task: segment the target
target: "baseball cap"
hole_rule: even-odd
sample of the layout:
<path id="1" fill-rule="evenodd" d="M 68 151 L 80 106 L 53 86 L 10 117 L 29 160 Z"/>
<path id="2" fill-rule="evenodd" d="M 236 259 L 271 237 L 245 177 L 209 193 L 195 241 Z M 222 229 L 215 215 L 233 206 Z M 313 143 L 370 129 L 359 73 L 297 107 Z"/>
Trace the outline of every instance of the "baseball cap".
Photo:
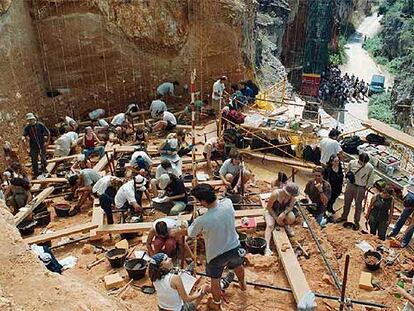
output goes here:
<path id="1" fill-rule="evenodd" d="M 168 174 L 162 174 L 159 179 L 159 186 L 161 190 L 163 190 L 167 187 L 170 182 L 170 178 Z"/>
<path id="2" fill-rule="evenodd" d="M 31 120 L 36 119 L 35 115 L 32 113 L 27 113 L 26 116 L 26 120 Z"/>

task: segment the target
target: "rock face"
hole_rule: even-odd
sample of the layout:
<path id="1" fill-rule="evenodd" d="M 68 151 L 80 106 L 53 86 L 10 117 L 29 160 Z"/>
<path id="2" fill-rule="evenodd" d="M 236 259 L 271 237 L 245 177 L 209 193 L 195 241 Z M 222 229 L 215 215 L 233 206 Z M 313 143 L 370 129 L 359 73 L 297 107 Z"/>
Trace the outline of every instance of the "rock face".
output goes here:
<path id="1" fill-rule="evenodd" d="M 10 311 L 40 310 L 45 311 L 68 311 L 91 310 L 100 310 L 104 311 L 119 310 L 126 311 L 127 309 L 122 305 L 104 295 L 96 289 L 79 280 L 75 277 L 71 275 L 70 270 L 60 275 L 48 271 L 23 240 L 13 223 L 12 215 L 4 209 L 4 202 L 0 201 L 0 253 L 0 258 L 2 265 L 0 272 L 0 309 Z"/>

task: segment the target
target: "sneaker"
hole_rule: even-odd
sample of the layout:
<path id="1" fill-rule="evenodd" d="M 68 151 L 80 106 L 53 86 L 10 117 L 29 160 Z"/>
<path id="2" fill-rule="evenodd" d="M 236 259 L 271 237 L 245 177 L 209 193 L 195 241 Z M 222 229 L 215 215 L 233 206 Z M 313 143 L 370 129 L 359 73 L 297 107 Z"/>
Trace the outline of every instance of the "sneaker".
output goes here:
<path id="1" fill-rule="evenodd" d="M 265 254 L 263 255 L 268 256 L 272 256 L 273 254 L 273 252 L 269 249 L 271 248 L 266 248 L 265 250 Z"/>
<path id="2" fill-rule="evenodd" d="M 230 285 L 232 281 L 233 281 L 235 276 L 234 272 L 230 271 L 229 271 L 227 275 L 225 277 L 221 278 L 220 283 L 221 290 L 227 289 Z"/>
<path id="3" fill-rule="evenodd" d="M 287 226 L 284 226 L 286 233 L 288 237 L 294 237 L 295 235 L 295 234 L 292 228 L 291 227 L 286 225 Z"/>
<path id="4" fill-rule="evenodd" d="M 358 224 L 354 224 L 353 226 L 353 230 L 356 231 L 358 231 L 360 229 L 360 225 Z"/>

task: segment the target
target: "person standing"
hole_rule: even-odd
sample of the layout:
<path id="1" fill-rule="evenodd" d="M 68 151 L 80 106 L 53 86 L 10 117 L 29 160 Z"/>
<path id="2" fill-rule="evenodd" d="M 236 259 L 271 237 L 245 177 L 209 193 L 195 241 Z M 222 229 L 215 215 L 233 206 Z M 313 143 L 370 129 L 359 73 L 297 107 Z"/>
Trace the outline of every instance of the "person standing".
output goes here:
<path id="1" fill-rule="evenodd" d="M 213 186 L 206 184 L 199 184 L 192 189 L 192 194 L 201 205 L 207 209 L 206 213 L 196 218 L 187 230 L 182 230 L 181 233 L 186 234 L 191 238 L 195 238 L 202 233 L 205 241 L 206 257 L 206 273 L 211 279 L 211 290 L 213 297 L 213 301 L 209 306 L 211 310 L 221 310 L 221 296 L 220 279 L 225 268 L 233 269 L 238 278 L 241 289 L 246 290 L 245 276 L 243 264 L 245 251 L 241 248 L 238 235 L 235 228 L 235 212 L 231 200 L 226 198 L 222 200 L 218 201 Z"/>
<path id="2" fill-rule="evenodd" d="M 372 199 L 366 213 L 366 219 L 368 220 L 370 229 L 370 233 L 374 235 L 378 233 L 378 237 L 382 240 L 385 241 L 388 226 L 391 222 L 394 212 L 394 202 L 393 198 L 394 192 L 391 186 L 387 185 L 381 192 L 374 197 Z"/>
<path id="3" fill-rule="evenodd" d="M 26 143 L 26 138 L 29 137 L 30 155 L 31 159 L 32 167 L 33 178 L 37 178 L 41 173 L 47 173 L 46 170 L 47 163 L 46 156 L 46 147 L 49 143 L 50 137 L 50 133 L 46 126 L 41 122 L 38 121 L 33 113 L 26 113 L 26 119 L 28 123 L 25 127 L 24 126 L 22 140 L 25 145 Z M 38 161 L 40 155 L 41 167 L 39 172 Z"/>
<path id="4" fill-rule="evenodd" d="M 316 209 L 311 212 L 314 217 L 319 225 L 323 226 L 327 223 L 324 221 L 324 217 L 326 210 L 327 205 L 331 195 L 331 186 L 327 181 L 323 179 L 323 167 L 318 166 L 313 169 L 314 178 L 307 183 L 304 191 L 310 201 L 316 205 Z"/>
<path id="5" fill-rule="evenodd" d="M 347 220 L 350 210 L 352 202 L 355 201 L 355 206 L 354 223 L 353 228 L 356 232 L 360 227 L 360 219 L 362 211 L 362 203 L 364 199 L 367 186 L 371 185 L 374 170 L 373 166 L 369 162 L 369 156 L 365 153 L 361 153 L 358 159 L 352 160 L 349 162 L 348 169 L 346 175 L 348 182 L 344 195 L 344 207 L 342 215 L 336 220 L 337 223 L 342 222 Z"/>
<path id="6" fill-rule="evenodd" d="M 214 108 L 217 112 L 219 109 L 219 104 L 221 99 L 222 99 L 225 88 L 225 81 L 227 80 L 227 76 L 223 76 L 218 79 L 218 80 L 214 82 L 213 87 L 212 96 L 213 110 Z"/>
<path id="7" fill-rule="evenodd" d="M 331 156 L 334 155 L 338 155 L 341 161 L 343 158 L 343 154 L 342 149 L 338 141 L 338 139 L 340 132 L 336 129 L 332 129 L 329 133 L 328 137 L 322 139 L 320 143 L 321 158 L 320 162 L 325 166 L 328 162 Z"/>
<path id="8" fill-rule="evenodd" d="M 388 236 L 389 237 L 396 237 L 400 232 L 405 223 L 410 217 L 413 214 L 414 210 L 414 193 L 410 192 L 404 193 L 407 190 L 403 190 L 403 203 L 404 208 L 392 231 Z M 403 246 L 407 246 L 411 239 L 412 233 L 412 231 L 410 236 L 410 233 L 409 228 L 407 228 L 406 233 L 407 233 L 406 238 L 403 239 Z M 411 218 L 414 220 L 414 217 Z"/>
<path id="9" fill-rule="evenodd" d="M 337 155 L 332 155 L 328 161 L 327 166 L 324 170 L 323 174 L 323 178 L 328 181 L 331 187 L 331 196 L 328 202 L 326 210 L 330 213 L 335 214 L 334 205 L 337 199 L 342 192 L 343 183 L 344 177 L 341 161 Z"/>

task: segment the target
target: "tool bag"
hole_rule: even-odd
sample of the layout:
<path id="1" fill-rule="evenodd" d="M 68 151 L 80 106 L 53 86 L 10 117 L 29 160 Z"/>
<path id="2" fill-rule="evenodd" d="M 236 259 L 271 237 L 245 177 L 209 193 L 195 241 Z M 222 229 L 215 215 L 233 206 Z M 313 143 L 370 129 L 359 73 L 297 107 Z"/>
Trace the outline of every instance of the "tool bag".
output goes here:
<path id="1" fill-rule="evenodd" d="M 344 152 L 351 154 L 357 155 L 359 153 L 357 147 L 363 143 L 359 136 L 353 136 L 349 138 L 346 138 L 341 142 L 341 146 Z"/>

